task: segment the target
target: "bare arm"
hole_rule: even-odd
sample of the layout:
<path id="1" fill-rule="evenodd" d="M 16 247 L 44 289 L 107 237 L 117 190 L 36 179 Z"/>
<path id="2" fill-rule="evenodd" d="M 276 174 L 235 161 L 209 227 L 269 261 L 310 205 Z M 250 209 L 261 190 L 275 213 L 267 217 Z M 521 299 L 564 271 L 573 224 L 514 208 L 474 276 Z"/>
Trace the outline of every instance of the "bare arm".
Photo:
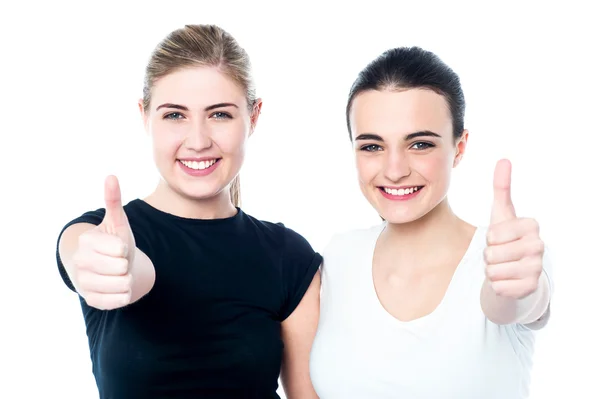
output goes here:
<path id="1" fill-rule="evenodd" d="M 83 291 L 81 285 L 89 282 L 80 281 L 79 270 L 77 263 L 82 240 L 87 241 L 98 239 L 107 240 L 113 238 L 117 241 L 117 237 L 105 235 L 99 238 L 100 233 L 93 232 L 97 226 L 87 223 L 78 223 L 70 226 L 64 231 L 59 242 L 59 255 L 69 278 L 75 287 L 78 293 L 87 300 L 87 293 Z M 153 287 L 155 280 L 155 269 L 149 257 L 137 248 L 134 249 L 133 263 L 130 265 L 124 262 L 123 272 L 124 278 L 130 291 L 130 295 L 122 306 L 135 302 L 147 294 Z"/>
<path id="2" fill-rule="evenodd" d="M 288 399 L 319 399 L 311 383 L 309 371 L 309 359 L 313 341 L 316 333 L 319 318 L 320 304 L 320 290 L 321 282 L 320 271 L 318 271 L 300 303 L 294 311 L 282 324 L 282 335 L 284 343 L 283 363 L 281 375 L 284 391 Z"/>
<path id="3" fill-rule="evenodd" d="M 493 289 L 488 279 L 486 279 L 482 287 L 481 294 L 481 303 L 482 309 L 489 320 L 497 324 L 513 324 L 515 323 L 528 324 L 536 322 L 545 316 L 549 309 L 550 297 L 550 292 L 549 281 L 546 273 L 541 273 L 537 288 L 533 293 L 521 299 L 499 296 Z"/>

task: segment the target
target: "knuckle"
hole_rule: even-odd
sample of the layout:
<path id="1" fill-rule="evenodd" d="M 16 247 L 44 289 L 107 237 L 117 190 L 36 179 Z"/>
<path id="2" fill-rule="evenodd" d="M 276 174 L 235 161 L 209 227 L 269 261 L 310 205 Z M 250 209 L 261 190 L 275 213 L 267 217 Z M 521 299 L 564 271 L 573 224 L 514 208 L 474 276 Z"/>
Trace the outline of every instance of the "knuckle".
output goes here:
<path id="1" fill-rule="evenodd" d="M 119 293 L 120 292 L 129 292 L 132 285 L 132 278 L 131 274 L 128 274 L 119 279 L 120 282 L 118 288 Z"/>
<path id="2" fill-rule="evenodd" d="M 74 279 L 76 280 L 78 286 L 84 291 L 88 289 L 90 284 L 89 283 L 89 274 L 80 272 L 74 275 Z"/>
<path id="3" fill-rule="evenodd" d="M 536 219 L 530 218 L 528 220 L 527 218 L 528 226 L 529 230 L 537 234 L 539 233 L 539 224 Z"/>
<path id="4" fill-rule="evenodd" d="M 491 267 L 486 267 L 485 271 L 486 273 L 487 278 L 491 281 L 495 281 L 496 279 L 497 273 L 495 268 Z"/>
<path id="5" fill-rule="evenodd" d="M 501 285 L 496 282 L 492 282 L 491 285 L 492 288 L 494 292 L 498 295 L 503 295 L 502 285 Z"/>
<path id="6" fill-rule="evenodd" d="M 118 258 L 116 263 L 117 273 L 122 274 L 124 274 L 128 272 L 129 267 L 129 263 L 128 259 L 124 258 Z"/>
<path id="7" fill-rule="evenodd" d="M 125 306 L 129 305 L 129 304 L 131 300 L 131 291 L 129 291 L 129 292 L 123 295 L 122 294 L 122 299 L 120 305 L 121 306 Z"/>
<path id="8" fill-rule="evenodd" d="M 111 247 L 114 248 L 115 253 L 119 256 L 126 256 L 127 252 L 127 244 L 122 238 L 115 236 L 110 236 L 111 242 Z"/>
<path id="9" fill-rule="evenodd" d="M 541 239 L 537 239 L 533 241 L 530 247 L 531 249 L 531 253 L 532 255 L 536 255 L 543 254 L 544 250 L 544 243 Z"/>
<path id="10" fill-rule="evenodd" d="M 543 270 L 543 266 L 541 257 L 536 257 L 531 259 L 530 265 L 531 269 L 539 275 L 542 271 Z"/>
<path id="11" fill-rule="evenodd" d="M 98 309 L 103 310 L 103 306 L 101 297 L 100 296 L 96 294 L 89 293 L 84 296 L 84 298 L 85 302 L 90 306 Z"/>
<path id="12" fill-rule="evenodd" d="M 492 248 L 488 247 L 486 247 L 483 254 L 485 263 L 489 264 L 492 263 L 493 263 L 493 258 L 494 252 Z"/>
<path id="13" fill-rule="evenodd" d="M 495 226 L 490 226 L 487 231 L 486 235 L 486 239 L 488 243 L 488 244 L 492 244 L 496 238 L 496 230 Z"/>
<path id="14" fill-rule="evenodd" d="M 127 257 L 129 253 L 129 247 L 127 244 L 127 243 L 122 240 L 120 242 L 120 252 L 119 252 L 123 257 Z"/>
<path id="15" fill-rule="evenodd" d="M 131 291 L 130 290 L 133 284 L 133 277 L 131 273 L 128 273 L 126 276 L 126 287 L 127 291 Z"/>

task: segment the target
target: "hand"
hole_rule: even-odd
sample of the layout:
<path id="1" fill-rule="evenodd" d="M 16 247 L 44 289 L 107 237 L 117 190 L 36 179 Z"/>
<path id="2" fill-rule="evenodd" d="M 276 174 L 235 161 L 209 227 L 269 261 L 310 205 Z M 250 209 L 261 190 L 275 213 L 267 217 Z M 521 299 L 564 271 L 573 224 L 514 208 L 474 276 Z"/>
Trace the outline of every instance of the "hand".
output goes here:
<path id="1" fill-rule="evenodd" d="M 114 309 L 128 305 L 131 300 L 132 277 L 130 272 L 130 268 L 134 260 L 136 245 L 129 223 L 121 202 L 121 194 L 117 177 L 109 176 L 105 183 L 105 216 L 102 222 L 97 226 L 80 235 L 78 248 L 73 257 L 74 263 L 74 283 L 79 293 L 86 301 L 89 306 L 104 310 Z"/>
<path id="2" fill-rule="evenodd" d="M 494 176 L 494 199 L 492 208 L 490 225 L 487 234 L 487 246 L 484 252 L 484 256 L 486 264 L 486 276 L 492 288 L 497 295 L 515 299 L 521 299 L 531 294 L 537 290 L 542 269 L 542 261 L 544 249 L 544 244 L 539 235 L 539 227 L 536 220 L 528 218 L 517 218 L 511 198 L 511 163 L 507 160 L 502 160 L 497 163 Z"/>

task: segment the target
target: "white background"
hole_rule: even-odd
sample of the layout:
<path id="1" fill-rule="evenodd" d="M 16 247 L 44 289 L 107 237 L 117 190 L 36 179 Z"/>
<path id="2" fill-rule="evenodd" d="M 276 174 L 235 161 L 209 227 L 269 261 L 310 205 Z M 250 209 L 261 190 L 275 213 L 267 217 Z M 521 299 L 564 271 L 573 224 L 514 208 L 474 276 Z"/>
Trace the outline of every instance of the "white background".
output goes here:
<path id="1" fill-rule="evenodd" d="M 466 157 L 455 173 L 449 199 L 455 211 L 474 225 L 489 221 L 493 167 L 498 158 L 507 157 L 513 161 L 513 198 L 519 215 L 537 217 L 554 260 L 556 287 L 551 324 L 538 337 L 530 397 L 599 398 L 598 282 L 600 275 L 597 252 L 600 218 L 597 206 L 599 111 L 598 21 L 589 3 L 570 1 L 550 6 L 542 2 L 489 7 L 453 4 L 413 6 L 413 2 L 369 0 L 357 6 L 329 6 L 326 1 L 288 3 L 193 1 L 146 2 L 135 5 L 122 1 L 107 4 L 82 2 L 59 6 L 56 2 L 1 6 L 0 108 L 2 195 L 2 253 L 0 351 L 0 398 L 97 398 L 79 301 L 59 279 L 54 254 L 59 228 L 84 211 L 102 207 L 103 178 L 111 172 L 119 177 L 125 201 L 149 194 L 158 180 L 136 105 L 141 92 L 144 66 L 153 48 L 167 33 L 188 23 L 217 23 L 232 33 L 251 55 L 263 111 L 241 175 L 244 211 L 264 220 L 281 221 L 304 235 L 320 252 L 334 232 L 378 223 L 378 218 L 358 191 L 344 116 L 346 95 L 356 75 L 367 62 L 390 46 L 418 45 L 438 53 L 461 77 L 467 101 L 466 125 L 471 133 Z"/>

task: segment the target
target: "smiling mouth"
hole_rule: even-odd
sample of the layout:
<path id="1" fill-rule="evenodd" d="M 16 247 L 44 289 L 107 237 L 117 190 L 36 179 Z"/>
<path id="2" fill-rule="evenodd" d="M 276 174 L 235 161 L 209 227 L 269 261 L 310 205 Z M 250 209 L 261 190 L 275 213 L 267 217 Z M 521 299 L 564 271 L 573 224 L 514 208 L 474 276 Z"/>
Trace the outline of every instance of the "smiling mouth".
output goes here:
<path id="1" fill-rule="evenodd" d="M 221 158 L 215 158 L 215 159 L 200 161 L 195 161 L 177 160 L 180 162 L 185 166 L 188 168 L 196 170 L 203 170 L 208 168 L 212 166 L 221 160 Z"/>
<path id="2" fill-rule="evenodd" d="M 380 187 L 377 188 L 383 192 L 384 192 L 389 195 L 401 197 L 407 195 L 415 193 L 422 189 L 425 186 L 414 186 L 410 187 L 400 188 Z"/>

